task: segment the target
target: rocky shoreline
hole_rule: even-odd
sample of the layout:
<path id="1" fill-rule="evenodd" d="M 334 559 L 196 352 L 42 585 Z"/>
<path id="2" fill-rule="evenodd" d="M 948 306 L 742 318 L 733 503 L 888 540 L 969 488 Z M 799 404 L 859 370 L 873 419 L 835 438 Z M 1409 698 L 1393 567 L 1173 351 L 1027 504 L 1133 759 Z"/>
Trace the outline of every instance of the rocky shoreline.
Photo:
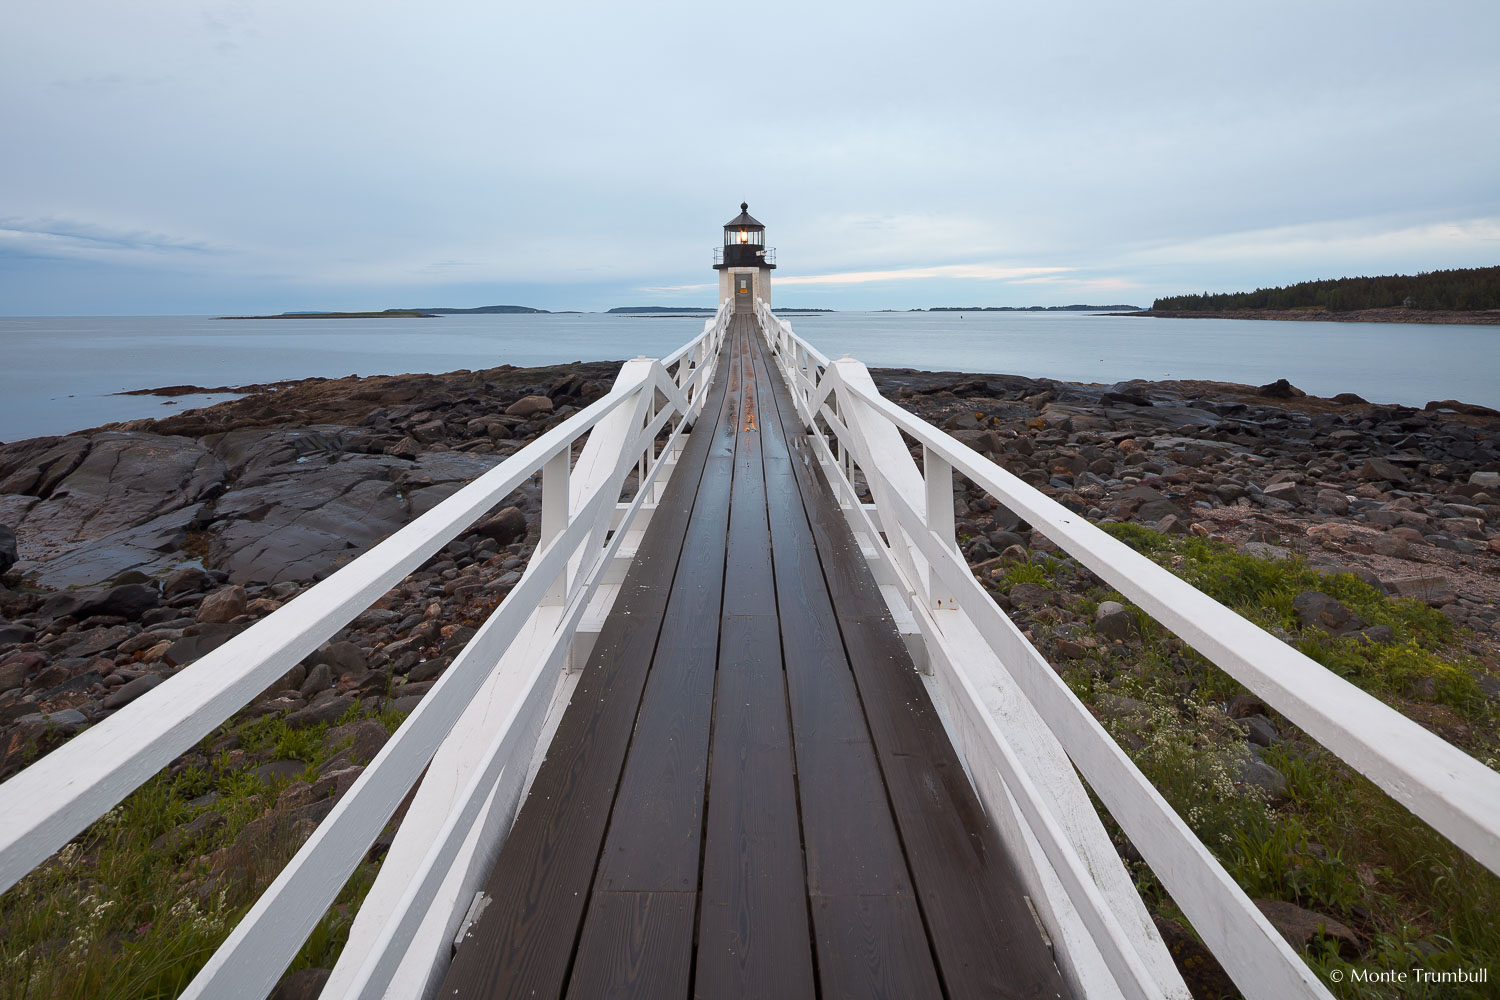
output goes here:
<path id="1" fill-rule="evenodd" d="M 307 381 L 278 385 L 217 406 L 0 447 L 0 779 L 150 690 L 609 390 L 618 361 L 533 368 Z M 1387 595 L 1423 601 L 1459 629 L 1454 647 L 1479 665 L 1486 695 L 1500 694 L 1500 413 L 1445 400 L 1422 409 L 1307 396 L 1283 381 L 1262 387 L 1187 381 L 1086 385 L 1010 376 L 881 369 L 872 373 L 883 392 L 1093 522 L 1136 525 L 1164 537 L 1211 538 L 1262 560 L 1300 559 L 1325 574 L 1350 573 Z M 231 735 L 172 764 L 173 777 L 225 762 L 274 784 L 258 821 L 221 852 L 247 851 L 272 828 L 300 843 L 386 738 L 375 717 L 396 718 L 414 706 L 518 579 L 538 537 L 539 491 L 527 484 L 249 705 L 240 716 L 321 734 L 318 773 Z M 1083 662 L 1113 641 L 1116 656 L 1141 647 L 1120 606 L 1103 602 L 1080 629 L 1065 583 L 996 585 L 995 598 L 1056 663 Z M 1067 567 L 1050 541 L 973 487 L 955 503 L 962 551 L 983 582 L 1035 563 Z M 1298 605 L 1310 626 L 1380 644 L 1394 637 L 1316 596 Z M 1259 719 L 1266 745 L 1287 731 L 1263 707 L 1239 713 Z M 1451 738 L 1456 722 L 1435 711 L 1418 719 Z M 183 822 L 176 843 L 207 834 Z M 225 868 L 206 853 L 199 860 L 225 879 Z M 1095 580 L 1079 570 L 1076 598 Z M 1276 782 L 1250 767 L 1243 780 Z"/>

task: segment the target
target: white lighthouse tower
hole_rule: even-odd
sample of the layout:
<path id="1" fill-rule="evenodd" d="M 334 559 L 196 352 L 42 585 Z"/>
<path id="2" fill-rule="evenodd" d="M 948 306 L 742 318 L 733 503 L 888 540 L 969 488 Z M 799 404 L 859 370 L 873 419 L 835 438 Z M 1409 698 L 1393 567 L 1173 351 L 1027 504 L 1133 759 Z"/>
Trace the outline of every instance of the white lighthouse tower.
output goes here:
<path id="1" fill-rule="evenodd" d="M 775 267 L 775 249 L 765 245 L 765 226 L 748 214 L 748 204 L 742 201 L 740 214 L 724 225 L 723 247 L 716 248 L 714 268 L 719 272 L 719 300 L 731 299 L 734 311 L 753 312 L 755 299 L 771 305 L 770 273 Z"/>

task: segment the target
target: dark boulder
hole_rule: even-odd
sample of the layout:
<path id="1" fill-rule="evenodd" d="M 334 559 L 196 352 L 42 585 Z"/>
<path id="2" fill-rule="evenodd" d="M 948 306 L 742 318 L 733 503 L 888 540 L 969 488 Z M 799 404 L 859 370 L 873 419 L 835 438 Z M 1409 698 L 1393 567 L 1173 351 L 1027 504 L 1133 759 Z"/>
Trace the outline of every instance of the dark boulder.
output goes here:
<path id="1" fill-rule="evenodd" d="M 160 605 L 160 596 L 153 584 L 136 583 L 105 589 L 87 589 L 54 593 L 43 599 L 39 611 L 44 616 L 54 618 L 69 615 L 80 619 L 96 615 L 112 615 L 134 620 Z"/>
<path id="2" fill-rule="evenodd" d="M 1284 377 L 1271 383 L 1261 386 L 1257 390 L 1257 394 L 1263 397 L 1285 399 L 1303 397 L 1307 394 L 1293 385 Z"/>
<path id="3" fill-rule="evenodd" d="M 1354 625 L 1356 621 L 1350 609 L 1332 597 L 1317 591 L 1307 591 L 1296 596 L 1292 603 L 1293 609 L 1304 626 L 1321 628 L 1331 632 L 1340 632 Z"/>
<path id="4" fill-rule="evenodd" d="M 17 539 L 14 531 L 8 526 L 0 525 L 0 573 L 6 572 L 12 568 L 18 560 Z"/>
<path id="5" fill-rule="evenodd" d="M 487 538 L 491 538 L 501 545 L 506 545 L 525 536 L 527 529 L 526 517 L 518 507 L 507 507 L 475 527 L 473 532 Z"/>

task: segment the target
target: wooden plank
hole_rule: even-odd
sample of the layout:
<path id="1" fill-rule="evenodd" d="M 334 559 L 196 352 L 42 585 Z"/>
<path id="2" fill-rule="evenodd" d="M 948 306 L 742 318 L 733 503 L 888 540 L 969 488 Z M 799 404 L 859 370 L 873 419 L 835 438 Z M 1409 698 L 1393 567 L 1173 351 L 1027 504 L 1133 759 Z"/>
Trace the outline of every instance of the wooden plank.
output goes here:
<path id="1" fill-rule="evenodd" d="M 776 607 L 769 525 L 767 519 L 766 486 L 762 461 L 762 434 L 760 428 L 760 394 L 751 353 L 756 335 L 750 325 L 754 317 L 738 318 L 733 346 L 741 367 L 742 395 L 734 460 L 734 474 L 729 522 L 724 602 L 726 614 L 775 617 Z"/>
<path id="2" fill-rule="evenodd" d="M 812 997 L 815 993 L 794 777 L 776 619 L 727 616 L 722 620 L 719 679 L 716 697 L 695 989 L 699 997 Z"/>
<path id="3" fill-rule="evenodd" d="M 773 540 L 777 594 L 797 769 L 808 885 L 814 917 L 819 981 L 822 997 L 940 997 L 938 979 L 858 693 L 846 656 L 795 474 L 786 434 L 787 426 L 798 427 L 794 413 L 783 413 L 773 391 L 762 394 L 767 502 Z M 756 345 L 757 373 L 769 390 L 776 385 L 763 347 Z"/>
<path id="4" fill-rule="evenodd" d="M 818 969 L 822 1000 L 910 1000 L 943 997 L 925 937 L 920 933 L 921 919 L 914 896 L 907 895 L 814 897 L 812 907 L 818 953 Z M 919 933 L 909 933 L 914 924 Z"/>
<path id="5" fill-rule="evenodd" d="M 485 890 L 493 901 L 476 923 L 466 946 L 459 950 L 445 980 L 443 995 L 472 997 L 559 996 L 564 988 L 606 825 L 662 617 L 683 548 L 687 526 L 709 450 L 709 434 L 691 436 L 586 668 Z M 727 397 L 726 379 L 719 378 L 706 405 L 706 413 L 720 413 Z"/>
<path id="6" fill-rule="evenodd" d="M 716 425 L 701 429 L 710 436 L 710 446 L 684 543 L 684 553 L 672 588 L 610 824 L 595 884 L 596 890 L 677 891 L 696 892 L 700 865 L 700 845 L 718 637 L 716 630 L 702 628 L 705 621 L 716 621 L 720 616 L 725 562 L 725 523 L 729 516 L 731 477 L 736 439 L 736 392 L 730 391 Z"/>
<path id="7" fill-rule="evenodd" d="M 692 946 L 696 892 L 595 892 L 579 945 L 579 957 L 568 985 L 568 996 L 581 1000 L 649 1000 L 653 998 L 686 998 L 691 984 Z M 584 961 L 584 955 L 607 957 L 607 961 Z"/>
<path id="8" fill-rule="evenodd" d="M 1062 997 L 1066 989 L 1026 905 L 1023 890 L 972 789 L 934 709 L 819 467 L 809 462 L 792 462 L 807 514 L 905 850 L 947 997 Z M 794 411 L 783 386 L 776 394 L 781 413 L 788 419 Z"/>

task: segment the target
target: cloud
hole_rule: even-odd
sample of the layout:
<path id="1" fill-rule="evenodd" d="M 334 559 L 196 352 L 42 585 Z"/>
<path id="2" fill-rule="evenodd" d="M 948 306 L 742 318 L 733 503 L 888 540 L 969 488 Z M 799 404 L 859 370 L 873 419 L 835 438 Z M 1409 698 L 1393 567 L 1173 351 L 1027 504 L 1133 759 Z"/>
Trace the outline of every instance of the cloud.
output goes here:
<path id="1" fill-rule="evenodd" d="M 1432 261 L 1428 268 L 1443 266 L 1443 254 L 1483 252 L 1483 243 L 1500 240 L 1500 216 L 1409 225 L 1373 218 L 1227 232 L 1193 240 L 1151 248 L 1134 255 L 1144 262 L 1187 260 L 1242 263 L 1262 261 L 1278 262 L 1316 258 L 1356 262 L 1410 255 Z"/>
<path id="2" fill-rule="evenodd" d="M 666 293 L 709 290 L 716 288 L 715 283 L 709 282 L 699 283 L 659 286 L 645 286 L 638 289 L 643 292 Z"/>
<path id="3" fill-rule="evenodd" d="M 773 278 L 777 285 L 854 285 L 875 282 L 942 278 L 1012 281 L 1038 275 L 1054 274 L 1075 270 L 1067 267 L 1018 267 L 987 264 L 952 264 L 944 265 L 844 272 L 818 275 L 790 275 Z"/>
<path id="4" fill-rule="evenodd" d="M 187 254 L 204 255 L 225 253 L 224 249 L 205 242 L 139 230 L 120 230 L 92 224 L 53 219 L 0 218 L 0 255 L 49 259 L 90 259 Z"/>

